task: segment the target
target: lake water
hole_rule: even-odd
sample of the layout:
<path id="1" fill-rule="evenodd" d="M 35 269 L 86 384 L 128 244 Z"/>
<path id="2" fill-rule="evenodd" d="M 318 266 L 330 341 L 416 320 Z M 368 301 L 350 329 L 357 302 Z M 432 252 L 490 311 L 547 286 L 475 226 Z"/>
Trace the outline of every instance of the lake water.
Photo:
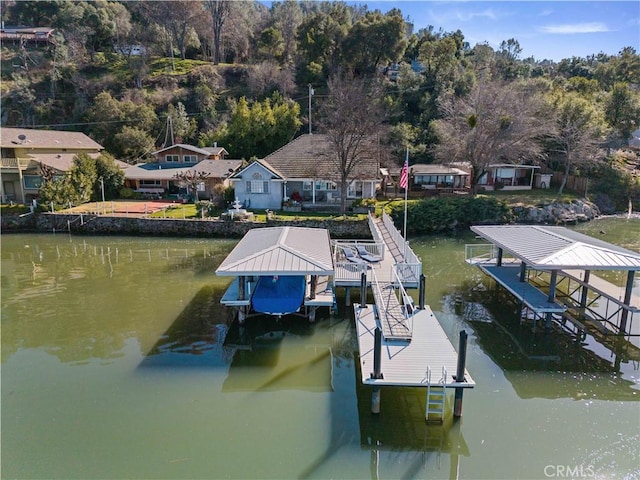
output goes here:
<path id="1" fill-rule="evenodd" d="M 72 237 L 64 235 L 2 235 L 2 245 L 2 392 L 2 478 L 358 478 L 465 478 L 469 479 L 640 478 L 640 371 L 637 363 L 623 361 L 615 372 L 616 355 L 588 338 L 580 345 L 565 335 L 536 333 L 517 321 L 517 308 L 495 291 L 479 270 L 464 263 L 464 243 L 475 243 L 473 238 L 418 237 L 410 241 L 423 260 L 428 302 L 455 345 L 461 328 L 469 333 L 467 368 L 478 386 L 464 393 L 463 417 L 454 423 L 449 413 L 443 425 L 425 425 L 423 389 L 383 388 L 380 416 L 370 414 L 371 391 L 360 385 L 353 314 L 340 290 L 338 311 L 333 315 L 324 312 L 312 326 L 298 318 L 249 322 L 241 332 L 219 300 L 229 280 L 212 273 L 236 242 L 225 240 L 153 239 L 121 237 Z M 640 219 L 604 219 L 576 228 L 640 252 Z"/>

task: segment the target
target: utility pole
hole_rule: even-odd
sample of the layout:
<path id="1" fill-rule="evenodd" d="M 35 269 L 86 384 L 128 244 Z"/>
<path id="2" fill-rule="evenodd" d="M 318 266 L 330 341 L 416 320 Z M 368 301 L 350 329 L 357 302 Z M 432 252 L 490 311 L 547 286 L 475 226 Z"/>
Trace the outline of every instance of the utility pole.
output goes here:
<path id="1" fill-rule="evenodd" d="M 308 109 L 308 118 L 309 134 L 312 134 L 312 123 L 311 119 L 312 109 L 312 105 L 311 101 L 314 94 L 314 89 L 313 89 L 311 84 L 308 84 L 308 104 L 309 102 Z"/>
<path id="2" fill-rule="evenodd" d="M 99 179 L 101 186 L 102 201 L 104 204 L 105 200 L 104 181 L 103 177 L 100 177 Z"/>

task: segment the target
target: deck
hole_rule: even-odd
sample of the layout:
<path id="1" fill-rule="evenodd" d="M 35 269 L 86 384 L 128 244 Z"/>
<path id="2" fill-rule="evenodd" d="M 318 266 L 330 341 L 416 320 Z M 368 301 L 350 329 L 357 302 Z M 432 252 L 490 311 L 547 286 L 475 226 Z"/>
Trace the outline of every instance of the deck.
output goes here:
<path id="1" fill-rule="evenodd" d="M 411 341 L 388 340 L 383 337 L 381 371 L 384 379 L 370 379 L 373 370 L 374 358 L 374 332 L 379 323 L 376 317 L 374 305 L 367 305 L 367 308 L 354 307 L 359 348 L 362 382 L 367 385 L 419 387 L 436 386 L 442 385 L 441 379 L 443 366 L 446 372 L 444 383 L 445 388 L 472 388 L 476 384 L 465 369 L 465 382 L 457 382 L 451 377 L 456 374 L 458 356 L 456 351 L 437 319 L 429 307 L 416 312 L 413 325 L 413 336 Z M 433 371 L 431 385 L 427 380 L 427 368 Z"/>
<path id="2" fill-rule="evenodd" d="M 519 266 L 499 266 L 484 264 L 478 264 L 479 268 L 511 293 L 515 297 L 536 313 L 564 313 L 567 307 L 555 302 L 549 302 L 548 295 L 529 283 L 520 281 L 520 270 Z"/>

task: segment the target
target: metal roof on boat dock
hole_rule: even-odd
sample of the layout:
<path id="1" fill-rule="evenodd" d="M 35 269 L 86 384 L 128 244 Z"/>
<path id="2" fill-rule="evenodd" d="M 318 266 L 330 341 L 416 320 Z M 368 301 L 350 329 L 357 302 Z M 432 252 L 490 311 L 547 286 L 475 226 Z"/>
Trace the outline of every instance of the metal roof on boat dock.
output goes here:
<path id="1" fill-rule="evenodd" d="M 263 275 L 332 275 L 334 270 L 329 232 L 325 229 L 294 227 L 268 227 L 250 229 L 218 268 L 216 274 L 222 276 Z"/>
<path id="2" fill-rule="evenodd" d="M 640 270 L 640 254 L 564 227 L 522 225 L 510 226 L 472 226 L 471 230 L 483 238 L 535 268 L 556 270 L 561 269 L 626 270 Z"/>

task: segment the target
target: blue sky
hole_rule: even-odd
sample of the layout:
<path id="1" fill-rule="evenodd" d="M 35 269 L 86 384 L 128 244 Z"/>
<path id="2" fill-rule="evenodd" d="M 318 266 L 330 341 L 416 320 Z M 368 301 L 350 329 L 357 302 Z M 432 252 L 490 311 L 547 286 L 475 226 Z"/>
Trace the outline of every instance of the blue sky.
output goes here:
<path id="1" fill-rule="evenodd" d="M 556 61 L 574 56 L 584 57 L 602 52 L 613 56 L 626 46 L 634 47 L 640 54 L 640 1 L 429 1 L 420 0 L 408 1 L 385 1 L 353 2 L 347 3 L 367 5 L 369 10 L 380 9 L 383 13 L 395 7 L 413 22 L 416 30 L 432 25 L 438 30 L 450 32 L 460 29 L 471 46 L 486 42 L 495 49 L 504 40 L 515 37 L 522 49 L 521 58 L 532 56 L 537 60 L 550 59 Z"/>

